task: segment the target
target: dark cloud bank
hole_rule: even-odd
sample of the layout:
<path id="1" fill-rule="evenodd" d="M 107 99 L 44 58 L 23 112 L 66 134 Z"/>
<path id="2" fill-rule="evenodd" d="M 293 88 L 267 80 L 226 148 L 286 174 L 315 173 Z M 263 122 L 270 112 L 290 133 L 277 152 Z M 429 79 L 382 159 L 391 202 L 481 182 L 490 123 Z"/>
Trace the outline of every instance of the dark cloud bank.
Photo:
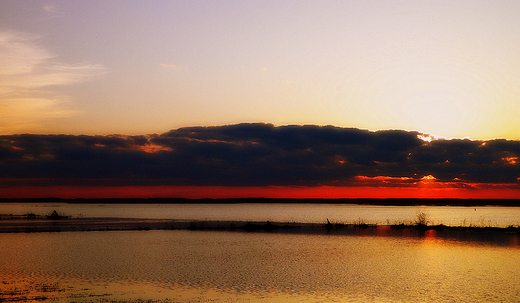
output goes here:
<path id="1" fill-rule="evenodd" d="M 165 133 L 143 136 L 109 135 L 105 136 L 45 135 L 18 135 L 0 136 L 0 176 L 3 186 L 32 185 L 197 185 L 252 186 L 280 185 L 311 186 L 327 185 L 336 186 L 362 185 L 368 182 L 378 182 L 384 186 L 404 186 L 416 183 L 425 176 L 432 175 L 437 180 L 463 186 L 473 183 L 518 183 L 520 175 L 520 141 L 495 140 L 483 141 L 461 140 L 436 140 L 427 142 L 420 139 L 421 133 L 397 130 L 371 131 L 349 128 L 310 126 L 284 126 L 278 127 L 268 124 L 240 124 L 227 126 L 182 128 Z"/>

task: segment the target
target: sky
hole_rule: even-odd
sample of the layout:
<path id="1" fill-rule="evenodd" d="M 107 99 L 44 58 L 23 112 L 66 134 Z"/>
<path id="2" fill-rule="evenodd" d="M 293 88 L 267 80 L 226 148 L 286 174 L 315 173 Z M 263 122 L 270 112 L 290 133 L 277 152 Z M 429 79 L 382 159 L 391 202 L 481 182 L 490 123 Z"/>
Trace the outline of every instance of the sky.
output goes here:
<path id="1" fill-rule="evenodd" d="M 21 195 L 104 196 L 195 195 L 217 197 L 239 195 L 364 197 L 409 196 L 520 197 L 517 141 L 520 137 L 520 2 L 514 1 L 104 1 L 0 0 L 0 168 L 0 196 L 8 197 Z M 331 129 L 347 139 L 325 143 L 313 137 L 318 133 L 327 137 Z M 226 127 L 233 130 L 248 129 L 247 133 L 220 138 Z M 378 155 L 373 150 L 388 150 L 399 149 L 399 157 Z M 368 138 L 361 142 L 347 136 L 355 130 Z M 398 134 L 395 138 L 373 145 L 383 134 Z M 274 134 L 257 137 L 257 128 Z M 330 171 L 332 163 L 340 163 L 344 168 Z M 177 132 L 185 138 L 180 141 L 171 140 Z M 298 135 L 299 145 L 289 146 Z M 215 136 L 199 138 L 199 132 Z M 306 165 L 299 163 L 308 152 Z M 359 152 L 368 157 L 361 162 Z M 278 141 L 265 140 L 274 136 Z"/>

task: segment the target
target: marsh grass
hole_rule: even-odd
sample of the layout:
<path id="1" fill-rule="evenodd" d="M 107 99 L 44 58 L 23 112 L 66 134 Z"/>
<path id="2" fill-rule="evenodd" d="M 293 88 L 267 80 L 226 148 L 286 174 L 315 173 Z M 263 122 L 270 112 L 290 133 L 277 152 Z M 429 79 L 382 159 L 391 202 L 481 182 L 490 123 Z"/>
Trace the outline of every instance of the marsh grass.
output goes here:
<path id="1" fill-rule="evenodd" d="M 506 227 L 493 226 L 490 219 L 483 217 L 475 224 L 464 219 L 461 225 L 452 225 L 434 224 L 427 212 L 417 212 L 415 218 L 409 221 L 402 220 L 394 222 L 388 220 L 378 223 L 372 223 L 361 217 L 356 220 L 347 223 L 343 222 L 332 222 L 328 219 L 322 223 L 279 222 L 215 221 L 201 221 L 195 220 L 191 221 L 161 220 L 148 220 L 144 221 L 127 219 L 123 222 L 112 222 L 110 218 L 91 221 L 87 218 L 72 218 L 54 211 L 48 215 L 35 215 L 30 213 L 15 216 L 11 215 L 0 216 L 2 219 L 23 220 L 36 216 L 35 221 L 31 220 L 15 225 L 11 225 L 7 222 L 0 223 L 0 232 L 4 233 L 27 232 L 25 233 L 40 232 L 86 231 L 131 230 L 151 230 L 164 229 L 174 230 L 178 229 L 193 230 L 209 230 L 261 232 L 284 232 L 288 230 L 293 230 L 298 233 L 328 231 L 338 232 L 342 229 L 362 229 L 376 228 L 380 226 L 384 226 L 396 229 L 413 228 L 424 230 L 429 229 L 441 230 L 446 229 L 491 231 L 520 232 L 520 224 L 511 224 Z M 43 222 L 46 220 L 52 220 L 52 222 Z"/>
<path id="2" fill-rule="evenodd" d="M 0 219 L 11 219 L 15 220 L 22 219 L 34 220 L 39 219 L 45 219 L 58 220 L 60 219 L 71 218 L 71 216 L 68 216 L 58 212 L 59 211 L 53 210 L 52 212 L 46 215 L 39 215 L 32 212 L 29 212 L 22 215 L 4 214 L 0 214 Z"/>
<path id="3" fill-rule="evenodd" d="M 353 224 L 353 226 L 359 228 L 364 228 L 375 227 L 378 225 L 376 224 L 372 224 L 366 223 L 368 222 L 361 218 L 358 218 Z"/>
<path id="4" fill-rule="evenodd" d="M 27 219 L 36 219 L 38 216 L 36 214 L 32 213 L 28 213 L 24 214 L 24 217 Z"/>
<path id="5" fill-rule="evenodd" d="M 67 218 L 69 218 L 69 216 L 67 216 L 60 214 L 55 210 L 52 210 L 54 211 L 50 213 L 50 214 L 46 216 L 47 219 L 56 220 Z"/>
<path id="6" fill-rule="evenodd" d="M 415 225 L 419 227 L 427 227 L 430 222 L 429 216 L 427 213 L 423 212 L 418 212 L 416 215 Z"/>

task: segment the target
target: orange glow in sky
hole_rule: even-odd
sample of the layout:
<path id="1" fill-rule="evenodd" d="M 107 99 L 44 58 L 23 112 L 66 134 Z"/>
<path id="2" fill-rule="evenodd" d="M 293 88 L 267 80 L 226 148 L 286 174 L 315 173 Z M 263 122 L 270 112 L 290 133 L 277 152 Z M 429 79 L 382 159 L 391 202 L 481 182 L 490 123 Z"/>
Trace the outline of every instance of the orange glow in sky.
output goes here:
<path id="1" fill-rule="evenodd" d="M 261 187 L 231 187 L 209 186 L 152 186 L 98 187 L 87 187 L 71 186 L 29 187 L 0 188 L 0 196 L 4 198 L 32 198 L 47 197 L 70 198 L 164 198 L 174 197 L 194 199 L 203 198 L 211 198 L 215 199 L 226 198 L 297 198 L 301 199 L 326 198 L 332 199 L 351 198 L 449 198 L 509 199 L 520 199 L 520 188 L 492 188 L 476 189 L 442 188 L 380 187 L 332 187 L 328 186 L 314 187 L 285 187 L 281 186 Z"/>

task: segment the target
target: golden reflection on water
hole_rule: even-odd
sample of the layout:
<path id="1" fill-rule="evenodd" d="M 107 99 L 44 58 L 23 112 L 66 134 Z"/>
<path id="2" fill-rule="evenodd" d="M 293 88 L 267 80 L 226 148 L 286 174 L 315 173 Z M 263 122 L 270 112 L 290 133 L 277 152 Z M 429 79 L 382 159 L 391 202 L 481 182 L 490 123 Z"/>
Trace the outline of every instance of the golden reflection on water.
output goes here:
<path id="1" fill-rule="evenodd" d="M 437 232 L 436 230 L 429 229 L 424 232 L 424 240 L 426 240 L 425 242 L 429 242 L 427 240 L 436 240 L 436 236 Z"/>
<path id="2" fill-rule="evenodd" d="M 437 232 L 427 230 L 418 235 L 405 236 L 410 230 L 398 230 L 398 237 L 388 227 L 377 227 L 374 235 L 332 235 L 183 231 L 75 232 L 27 234 L 0 234 L 0 275 L 1 299 L 31 298 L 35 301 L 44 297 L 53 302 L 135 302 L 139 300 L 162 300 L 166 302 L 417 302 L 513 302 L 520 300 L 520 286 L 516 278 L 520 275 L 520 248 L 516 247 L 503 247 L 475 242 L 448 241 L 438 237 Z M 360 233 L 367 233 L 369 229 L 360 229 Z"/>
<path id="3" fill-rule="evenodd" d="M 230 290 L 225 290 L 201 286 L 196 287 L 183 285 L 166 285 L 159 283 L 128 281 L 109 281 L 95 280 L 87 281 L 73 278 L 61 279 L 53 277 L 34 275 L 11 274 L 3 272 L 0 281 L 0 302 L 134 302 L 251 302 L 272 303 L 285 302 L 289 303 L 304 302 L 342 302 L 330 294 L 324 294 L 302 295 L 277 292 L 241 292 Z M 360 295 L 359 300 L 368 299 Z"/>

